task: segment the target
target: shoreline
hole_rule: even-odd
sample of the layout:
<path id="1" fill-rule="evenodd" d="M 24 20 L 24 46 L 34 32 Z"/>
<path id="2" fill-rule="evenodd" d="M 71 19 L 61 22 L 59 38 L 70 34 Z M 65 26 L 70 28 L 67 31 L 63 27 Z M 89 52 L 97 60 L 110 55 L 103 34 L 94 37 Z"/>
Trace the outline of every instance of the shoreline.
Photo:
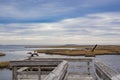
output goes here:
<path id="1" fill-rule="evenodd" d="M 0 63 L 0 69 L 5 69 L 3 68 L 10 69 L 11 68 L 10 63 L 9 61 L 3 61 L 1 62 Z"/>
<path id="2" fill-rule="evenodd" d="M 57 49 L 46 49 L 42 50 L 38 49 L 34 51 L 37 51 L 39 53 L 44 53 L 54 55 L 52 54 L 60 55 L 75 56 L 86 56 L 86 55 L 90 56 L 94 55 L 92 56 L 97 55 L 120 55 L 120 46 L 112 46 L 114 45 L 110 46 L 107 46 L 101 45 L 96 48 L 94 52 L 91 52 L 93 46 L 89 45 L 91 46 L 66 46 L 62 47 L 64 46 L 60 47 L 62 46 L 55 46 L 57 47 L 53 46 L 50 47 L 50 46 L 47 48 L 59 48 Z M 76 48 L 74 49 L 58 49 L 60 48 Z M 43 46 L 42 48 L 44 48 Z"/>
<path id="3" fill-rule="evenodd" d="M 72 54 L 68 55 L 70 54 L 62 54 L 50 53 L 45 53 L 43 54 L 55 55 L 59 55 L 72 56 L 87 56 L 84 54 L 74 54 L 76 55 Z M 108 53 L 110 54 L 106 53 L 102 53 L 104 54 L 95 54 L 95 56 L 100 55 L 120 55 L 120 53 Z M 38 54 L 42 54 L 44 53 L 40 53 Z M 89 57 L 89 56 L 88 55 L 88 57 Z"/>
<path id="4" fill-rule="evenodd" d="M 1 52 L 0 53 L 0 57 L 3 56 L 7 55 Z"/>

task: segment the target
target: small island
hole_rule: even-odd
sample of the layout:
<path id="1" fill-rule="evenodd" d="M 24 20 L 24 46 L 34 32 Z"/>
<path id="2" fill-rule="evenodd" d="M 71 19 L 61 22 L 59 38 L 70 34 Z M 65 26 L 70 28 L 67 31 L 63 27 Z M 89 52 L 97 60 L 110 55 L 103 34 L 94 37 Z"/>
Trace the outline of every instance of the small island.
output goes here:
<path id="1" fill-rule="evenodd" d="M 0 56 L 5 56 L 5 54 L 1 52 L 0 51 Z"/>
<path id="2" fill-rule="evenodd" d="M 3 68 L 10 68 L 10 64 L 9 61 L 0 61 L 0 69 Z M 7 55 L 6 54 L 2 52 L 0 52 L 0 57 L 3 56 Z"/>
<path id="3" fill-rule="evenodd" d="M 8 68 L 12 68 L 10 66 L 10 62 L 8 61 L 4 61 L 0 62 L 0 69 L 6 68 L 10 69 Z"/>

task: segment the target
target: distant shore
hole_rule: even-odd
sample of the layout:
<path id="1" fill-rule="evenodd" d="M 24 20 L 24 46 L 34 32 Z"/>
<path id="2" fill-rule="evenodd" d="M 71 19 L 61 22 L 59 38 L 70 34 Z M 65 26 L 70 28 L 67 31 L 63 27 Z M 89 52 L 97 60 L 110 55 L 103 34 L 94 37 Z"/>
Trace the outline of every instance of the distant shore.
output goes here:
<path id="1" fill-rule="evenodd" d="M 47 46 L 43 47 L 39 46 L 41 47 L 37 46 L 37 48 L 53 48 L 53 49 L 49 49 L 39 50 L 41 49 L 35 50 L 39 53 L 54 54 L 62 55 L 75 56 L 82 56 L 91 54 L 98 55 L 120 55 L 120 46 L 118 45 L 101 45 L 96 48 L 94 52 L 91 52 L 91 50 L 94 45 L 84 45 L 80 46 Z M 64 49 L 65 48 L 76 48 L 74 49 Z M 31 45 L 30 49 L 32 47 Z M 35 45 L 34 48 L 36 48 Z M 54 49 L 55 47 L 57 49 Z M 61 48 L 63 49 L 59 49 L 60 48 Z"/>
<path id="2" fill-rule="evenodd" d="M 0 56 L 5 56 L 5 54 L 1 52 L 0 51 Z"/>
<path id="3" fill-rule="evenodd" d="M 10 63 L 9 61 L 3 61 L 1 62 L 0 63 L 0 69 L 6 68 L 10 69 L 8 68 L 11 68 Z"/>

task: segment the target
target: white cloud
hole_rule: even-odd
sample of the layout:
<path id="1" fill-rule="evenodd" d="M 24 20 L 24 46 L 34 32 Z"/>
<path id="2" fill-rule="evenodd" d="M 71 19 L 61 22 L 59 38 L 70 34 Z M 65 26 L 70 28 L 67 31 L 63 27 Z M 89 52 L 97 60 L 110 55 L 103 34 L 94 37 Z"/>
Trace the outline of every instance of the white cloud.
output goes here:
<path id="1" fill-rule="evenodd" d="M 20 19 L 24 19 L 22 20 L 29 19 L 39 19 L 44 17 L 44 18 L 48 16 L 51 16 L 60 15 L 73 10 L 75 9 L 72 7 L 61 6 L 62 4 L 60 5 L 57 1 L 53 2 L 39 3 L 39 1 L 33 2 L 35 1 L 31 1 L 27 0 L 29 1 L 15 1 L 7 3 L 8 2 L 4 3 L 0 3 L 0 17 L 5 18 Z"/>
<path id="2" fill-rule="evenodd" d="M 63 17 L 68 17 L 80 14 L 85 14 L 92 11 L 92 12 L 96 12 L 93 10 L 97 8 L 99 9 L 101 7 L 105 6 L 105 8 L 107 8 L 109 3 L 110 7 L 114 6 L 115 5 L 119 5 L 116 3 L 120 3 L 120 1 L 118 0 L 102 0 L 104 1 L 98 0 L 0 0 L 0 18 L 7 20 L 5 19 L 11 19 L 15 21 L 16 20 L 26 20 L 26 21 L 39 19 L 40 20 L 50 19 L 54 17 L 56 18 L 55 16 L 59 17 L 61 19 L 60 17 L 65 18 Z M 102 9 L 101 11 L 103 11 Z"/>
<path id="3" fill-rule="evenodd" d="M 0 43 L 9 44 L 66 44 L 70 43 L 83 44 L 119 44 L 120 42 L 120 37 L 119 39 L 120 33 L 120 17 L 119 13 L 101 13 L 97 14 L 90 14 L 83 17 L 74 18 L 61 20 L 61 21 L 50 23 L 16 23 L 4 24 L 0 24 Z"/>

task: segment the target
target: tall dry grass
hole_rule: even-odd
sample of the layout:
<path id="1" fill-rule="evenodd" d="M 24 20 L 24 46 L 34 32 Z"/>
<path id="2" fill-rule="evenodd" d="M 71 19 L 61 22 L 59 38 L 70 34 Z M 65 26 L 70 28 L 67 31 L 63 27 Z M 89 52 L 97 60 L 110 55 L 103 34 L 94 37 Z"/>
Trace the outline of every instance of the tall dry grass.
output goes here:
<path id="1" fill-rule="evenodd" d="M 0 62 L 0 68 L 10 68 L 10 62 L 8 61 L 2 61 L 4 62 Z"/>
<path id="2" fill-rule="evenodd" d="M 56 49 L 46 50 L 48 49 L 44 50 L 35 50 L 39 53 L 53 54 L 65 55 L 69 55 L 72 56 L 70 55 L 74 56 L 83 55 L 88 55 L 86 54 L 90 55 L 94 54 L 92 55 L 105 55 L 114 54 L 112 55 L 116 54 L 120 54 L 120 46 L 115 46 L 109 45 L 110 46 L 105 45 L 107 46 L 100 45 L 102 46 L 98 46 L 92 54 L 91 50 L 93 46 L 76 46 L 78 47 L 74 46 L 76 47 L 72 46 L 72 48 L 77 48 L 73 50 L 63 49 Z M 66 48 L 67 46 L 63 47 L 61 48 Z M 83 48 L 83 49 L 82 51 L 80 48 Z M 89 48 L 86 50 L 84 48 L 85 48 Z M 53 47 L 48 47 L 51 48 Z"/>

